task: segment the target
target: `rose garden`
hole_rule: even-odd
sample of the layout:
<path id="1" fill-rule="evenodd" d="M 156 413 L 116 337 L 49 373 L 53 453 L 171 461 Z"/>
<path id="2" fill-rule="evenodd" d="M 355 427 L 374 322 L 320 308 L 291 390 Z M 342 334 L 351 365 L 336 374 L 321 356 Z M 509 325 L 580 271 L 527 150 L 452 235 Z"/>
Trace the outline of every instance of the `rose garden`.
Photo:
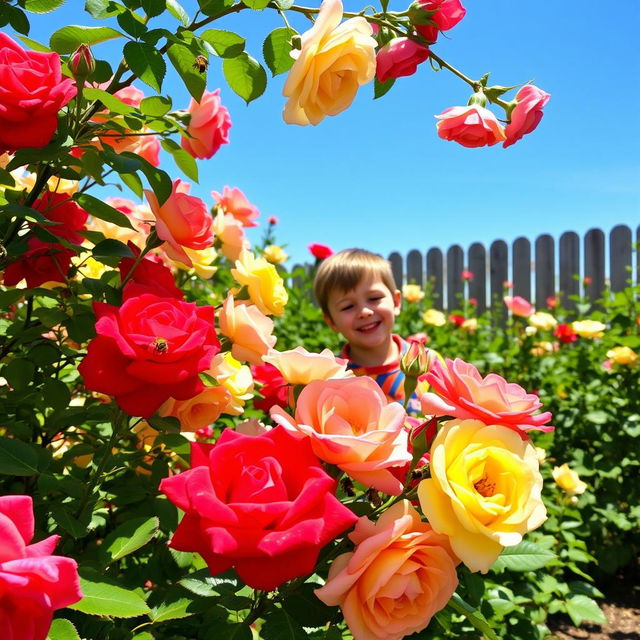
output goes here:
<path id="1" fill-rule="evenodd" d="M 504 285 L 503 295 L 483 314 L 462 296 L 457 309 L 439 310 L 429 285 L 406 284 L 395 330 L 411 344 L 401 360 L 407 399 L 415 393 L 418 409 L 389 400 L 373 378 L 351 372 L 339 354 L 343 340 L 326 325 L 311 288 L 314 272 L 333 252 L 323 245 L 309 245 L 313 266 L 289 272 L 286 252 L 277 243 L 279 221 L 262 215 L 238 186 L 217 186 L 208 203 L 189 192 L 201 166 L 227 144 L 231 117 L 215 85 L 221 77 L 248 104 L 267 91 L 267 74 L 284 75 L 283 118 L 288 124 L 315 125 L 348 109 L 362 85 L 373 84 L 376 99 L 384 96 L 399 78 L 435 69 L 458 76 L 461 101 L 437 115 L 433 135 L 465 147 L 524 145 L 541 123 L 550 95 L 531 83 L 490 84 L 488 74 L 474 80 L 438 55 L 438 40 L 469 16 L 460 0 L 418 0 L 402 11 L 390 11 L 386 2 L 347 13 L 339 0 L 308 8 L 286 0 L 197 0 L 88 0 L 75 25 L 55 30 L 46 43 L 30 37 L 30 23 L 60 9 L 64 0 L 16 0 L 0 3 L 0 269 L 0 640 L 247 640 L 453 638 L 543 639 L 550 636 L 549 616 L 564 615 L 575 625 L 605 622 L 601 605 L 613 578 L 637 570 L 640 485 L 638 478 L 640 319 L 637 283 L 615 293 L 605 289 L 597 303 L 578 295 L 567 310 L 554 298 L 538 309 Z M 277 12 L 283 21 L 263 42 L 264 61 L 245 52 L 245 38 L 217 22 L 232 13 Z M 190 104 L 174 104 L 165 87 L 169 75 L 190 93 Z M 245 231 L 262 224 L 263 241 L 251 245 Z M 115 59 L 100 58 L 106 41 L 119 50 Z M 504 323 L 495 308 L 509 310 Z"/>

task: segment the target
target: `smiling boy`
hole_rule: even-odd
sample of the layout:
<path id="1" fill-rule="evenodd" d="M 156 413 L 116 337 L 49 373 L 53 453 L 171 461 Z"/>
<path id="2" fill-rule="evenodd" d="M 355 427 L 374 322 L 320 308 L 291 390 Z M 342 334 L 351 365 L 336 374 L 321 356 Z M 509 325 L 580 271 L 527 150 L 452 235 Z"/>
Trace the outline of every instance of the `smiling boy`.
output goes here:
<path id="1" fill-rule="evenodd" d="M 377 254 L 361 249 L 348 249 L 333 255 L 322 262 L 316 274 L 314 282 L 314 293 L 323 313 L 324 320 L 331 329 L 341 334 L 347 342 L 341 355 L 349 361 L 348 367 L 357 375 L 368 375 L 376 381 L 390 400 L 404 402 L 404 375 L 400 369 L 400 359 L 409 347 L 408 343 L 393 332 L 394 321 L 400 310 L 402 296 L 395 283 L 389 262 Z"/>

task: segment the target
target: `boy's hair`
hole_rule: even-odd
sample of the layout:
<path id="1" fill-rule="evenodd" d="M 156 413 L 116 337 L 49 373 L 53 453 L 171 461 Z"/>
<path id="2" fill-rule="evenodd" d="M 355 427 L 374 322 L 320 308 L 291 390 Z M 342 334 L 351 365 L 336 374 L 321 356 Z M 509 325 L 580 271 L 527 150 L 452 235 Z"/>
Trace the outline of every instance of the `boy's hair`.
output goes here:
<path id="1" fill-rule="evenodd" d="M 324 260 L 319 267 L 314 279 L 314 294 L 323 312 L 329 316 L 328 301 L 330 292 L 337 289 L 346 292 L 353 290 L 365 276 L 371 276 L 379 278 L 392 294 L 397 288 L 389 262 L 380 255 L 363 249 L 353 248 L 341 251 Z"/>

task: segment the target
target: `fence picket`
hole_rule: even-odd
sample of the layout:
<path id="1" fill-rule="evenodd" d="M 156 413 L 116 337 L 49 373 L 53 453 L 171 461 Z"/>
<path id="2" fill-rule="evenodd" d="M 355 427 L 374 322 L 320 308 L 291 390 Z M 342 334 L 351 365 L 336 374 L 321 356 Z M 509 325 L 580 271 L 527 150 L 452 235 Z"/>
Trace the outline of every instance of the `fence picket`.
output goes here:
<path id="1" fill-rule="evenodd" d="M 594 227 L 586 233 L 584 239 L 585 263 L 585 271 L 584 294 L 594 303 L 601 295 L 604 288 L 605 278 L 605 237 L 603 231 Z"/>
<path id="2" fill-rule="evenodd" d="M 631 229 L 624 225 L 618 225 L 611 230 L 609 242 L 610 287 L 613 292 L 621 291 L 627 286 L 629 281 L 632 277 L 631 267 L 632 253 L 631 247 L 632 241 L 632 236 Z"/>
<path id="3" fill-rule="evenodd" d="M 498 311 L 499 322 L 503 324 L 506 320 L 507 316 L 507 309 L 502 301 L 504 289 L 504 283 L 508 278 L 508 247 L 505 241 L 501 240 L 496 240 L 491 244 L 489 252 L 490 256 L 490 302 Z"/>
<path id="4" fill-rule="evenodd" d="M 432 248 L 427 252 L 426 259 L 426 267 L 427 281 L 430 285 L 433 296 L 433 304 L 436 309 L 442 310 L 444 302 L 443 254 L 441 250 L 437 248 Z"/>
<path id="5" fill-rule="evenodd" d="M 535 271 L 536 275 L 535 294 L 535 304 L 538 309 L 542 309 L 546 308 L 546 301 L 548 297 L 555 296 L 555 263 L 554 242 L 552 236 L 548 234 L 542 234 L 535 240 Z"/>
<path id="6" fill-rule="evenodd" d="M 524 298 L 529 301 L 531 300 L 531 273 L 532 269 L 531 260 L 531 246 L 530 242 L 527 238 L 521 237 L 513 241 L 512 252 L 513 294 Z"/>
<path id="7" fill-rule="evenodd" d="M 422 287 L 423 285 L 423 256 L 421 252 L 415 249 L 408 252 L 406 263 L 407 271 L 406 279 L 408 283 L 414 283 Z"/>
<path id="8" fill-rule="evenodd" d="M 469 283 L 469 297 L 477 300 L 477 313 L 481 314 L 486 311 L 486 254 L 485 247 L 480 243 L 474 243 L 469 247 L 468 254 L 468 264 L 469 270 L 473 273 L 473 277 Z"/>
<path id="9" fill-rule="evenodd" d="M 464 253 L 462 248 L 458 245 L 453 245 L 447 251 L 446 273 L 447 283 L 447 309 L 452 310 L 460 307 L 460 303 L 459 296 L 463 295 L 464 291 L 463 282 L 461 277 L 461 273 L 464 268 Z"/>
<path id="10" fill-rule="evenodd" d="M 579 295 L 580 287 L 580 244 L 579 237 L 576 232 L 569 231 L 562 234 L 559 241 L 559 288 L 561 299 L 561 304 L 569 310 L 575 310 L 576 306 L 576 301 L 570 299 L 570 296 Z"/>
<path id="11" fill-rule="evenodd" d="M 389 262 L 390 262 L 393 275 L 397 288 L 401 289 L 404 281 L 403 276 L 403 259 L 400 253 L 396 252 L 392 252 L 388 257 Z"/>

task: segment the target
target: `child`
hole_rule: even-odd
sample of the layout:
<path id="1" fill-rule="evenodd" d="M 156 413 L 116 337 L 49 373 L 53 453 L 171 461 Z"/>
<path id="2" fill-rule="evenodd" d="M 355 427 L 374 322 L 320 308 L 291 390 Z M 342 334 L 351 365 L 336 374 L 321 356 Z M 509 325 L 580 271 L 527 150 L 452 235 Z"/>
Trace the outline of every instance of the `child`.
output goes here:
<path id="1" fill-rule="evenodd" d="M 323 312 L 324 320 L 331 329 L 341 334 L 347 342 L 341 355 L 349 361 L 349 368 L 357 375 L 368 375 L 375 380 L 390 400 L 404 402 L 404 375 L 400 369 L 400 359 L 409 347 L 407 342 L 392 332 L 395 318 L 399 314 L 401 303 L 401 293 L 396 287 L 389 262 L 377 254 L 361 249 L 348 249 L 333 255 L 321 263 L 314 280 L 314 292 Z M 409 409 L 411 412 L 419 410 L 419 402 L 412 397 Z"/>

